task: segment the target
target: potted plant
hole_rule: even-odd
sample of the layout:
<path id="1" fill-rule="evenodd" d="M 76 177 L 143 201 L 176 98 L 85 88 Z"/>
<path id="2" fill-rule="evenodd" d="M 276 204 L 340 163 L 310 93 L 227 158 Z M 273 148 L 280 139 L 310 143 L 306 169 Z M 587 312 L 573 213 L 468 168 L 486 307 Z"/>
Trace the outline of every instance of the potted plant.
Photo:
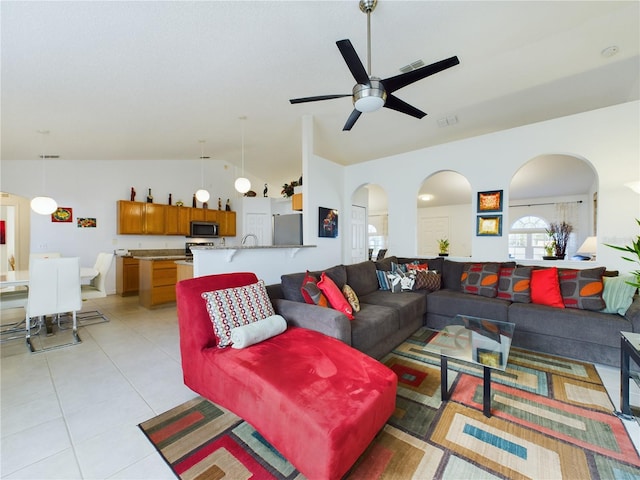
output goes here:
<path id="1" fill-rule="evenodd" d="M 551 223 L 549 229 L 547 229 L 547 233 L 552 239 L 552 241 L 555 247 L 555 255 L 557 259 L 565 259 L 566 251 L 570 235 L 572 233 L 573 229 L 572 225 L 564 221 L 561 222 Z"/>
<path id="2" fill-rule="evenodd" d="M 623 256 L 622 259 L 636 263 L 640 265 L 640 235 L 637 235 L 635 241 L 631 241 L 631 246 L 618 246 L 607 244 L 604 245 L 622 251 L 631 253 L 635 258 Z M 640 270 L 636 270 L 631 272 L 635 277 L 635 282 L 627 282 L 628 284 L 640 289 Z M 635 219 L 638 224 L 640 227 L 640 219 Z"/>
<path id="3" fill-rule="evenodd" d="M 556 259 L 555 252 L 556 247 L 554 238 L 553 237 L 549 232 L 547 229 L 548 239 L 544 247 L 545 253 L 543 257 L 544 260 L 554 260 Z"/>
<path id="4" fill-rule="evenodd" d="M 437 240 L 439 247 L 439 255 L 442 256 L 448 256 L 449 248 L 449 241 L 447 238 L 443 238 Z"/>

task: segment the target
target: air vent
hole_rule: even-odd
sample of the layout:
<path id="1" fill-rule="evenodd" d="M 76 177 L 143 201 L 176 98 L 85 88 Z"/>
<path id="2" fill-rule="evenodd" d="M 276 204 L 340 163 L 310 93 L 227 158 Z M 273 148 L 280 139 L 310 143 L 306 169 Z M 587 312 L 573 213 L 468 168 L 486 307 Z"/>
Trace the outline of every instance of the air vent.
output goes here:
<path id="1" fill-rule="evenodd" d="M 423 60 L 419 60 L 415 61 L 410 64 L 400 68 L 401 73 L 406 73 L 415 70 L 424 66 L 425 66 L 425 64 Z"/>
<path id="2" fill-rule="evenodd" d="M 59 155 L 55 155 L 43 154 L 45 155 L 40 155 L 40 158 L 43 159 L 59 159 L 60 157 Z"/>

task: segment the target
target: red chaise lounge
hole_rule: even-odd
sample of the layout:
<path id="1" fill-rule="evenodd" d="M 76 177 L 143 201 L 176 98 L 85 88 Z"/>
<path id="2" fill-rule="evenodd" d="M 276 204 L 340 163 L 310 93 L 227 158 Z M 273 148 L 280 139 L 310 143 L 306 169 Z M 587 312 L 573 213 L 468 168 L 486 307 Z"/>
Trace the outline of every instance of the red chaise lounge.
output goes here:
<path id="1" fill-rule="evenodd" d="M 213 327 L 201 293 L 209 291 L 246 286 L 258 282 L 254 273 L 234 273 L 199 277 L 178 282 L 176 289 L 182 365 L 185 384 L 195 392 L 238 415 L 248 422 L 303 474 L 311 480 L 339 479 L 347 472 L 381 429 L 394 411 L 397 381 L 396 374 L 379 362 L 335 339 L 307 329 L 290 327 L 283 333 L 245 349 L 217 348 Z"/>

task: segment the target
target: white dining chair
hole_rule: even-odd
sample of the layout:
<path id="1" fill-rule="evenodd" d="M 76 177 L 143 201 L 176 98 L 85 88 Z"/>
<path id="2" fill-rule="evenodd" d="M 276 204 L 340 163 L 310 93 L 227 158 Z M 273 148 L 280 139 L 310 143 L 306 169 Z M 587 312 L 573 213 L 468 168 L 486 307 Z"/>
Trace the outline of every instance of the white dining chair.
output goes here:
<path id="1" fill-rule="evenodd" d="M 64 258 L 34 258 L 30 265 L 29 274 L 29 286 L 26 310 L 26 339 L 29 349 L 33 352 L 35 350 L 31 340 L 31 324 L 33 319 L 38 317 L 40 327 L 47 315 L 58 316 L 69 313 L 72 317 L 73 342 L 62 345 L 57 345 L 53 348 L 81 342 L 77 329 L 77 323 L 76 312 L 80 310 L 82 305 L 80 282 L 80 268 L 79 257 L 66 257 Z"/>
<path id="2" fill-rule="evenodd" d="M 82 300 L 98 298 L 102 298 L 107 296 L 106 287 L 106 279 L 113 263 L 114 254 L 110 253 L 100 252 L 97 257 L 94 268 L 98 272 L 97 276 L 92 279 L 89 284 L 84 284 L 81 286 Z M 89 324 L 88 321 L 96 319 L 100 321 L 108 321 L 108 318 L 98 310 L 82 312 L 79 315 L 80 324 Z"/>

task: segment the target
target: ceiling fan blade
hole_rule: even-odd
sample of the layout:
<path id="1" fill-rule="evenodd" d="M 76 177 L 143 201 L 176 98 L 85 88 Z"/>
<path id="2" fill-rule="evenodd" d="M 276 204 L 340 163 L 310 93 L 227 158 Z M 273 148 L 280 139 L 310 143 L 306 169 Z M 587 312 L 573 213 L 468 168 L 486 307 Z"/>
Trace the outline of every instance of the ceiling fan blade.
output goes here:
<path id="1" fill-rule="evenodd" d="M 327 95 L 308 97 L 298 98 L 294 99 L 290 99 L 290 103 L 293 104 L 309 102 L 326 100 L 352 96 L 352 94 L 336 94 L 332 95 Z"/>
<path id="2" fill-rule="evenodd" d="M 385 79 L 381 81 L 385 88 L 388 94 L 415 82 L 454 66 L 460 63 L 456 55 L 454 56 L 409 72 Z"/>
<path id="3" fill-rule="evenodd" d="M 388 94 L 385 102 L 384 107 L 395 110 L 397 111 L 414 117 L 420 119 L 427 115 L 426 113 L 414 107 L 395 96 L 391 94 Z"/>
<path id="4" fill-rule="evenodd" d="M 337 45 L 348 67 L 357 83 L 367 85 L 369 82 L 369 76 L 357 54 L 349 39 L 345 39 L 336 42 Z"/>
<path id="5" fill-rule="evenodd" d="M 347 120 L 343 128 L 343 131 L 350 131 L 353 126 L 360 116 L 361 112 L 355 109 L 353 111 Z"/>

